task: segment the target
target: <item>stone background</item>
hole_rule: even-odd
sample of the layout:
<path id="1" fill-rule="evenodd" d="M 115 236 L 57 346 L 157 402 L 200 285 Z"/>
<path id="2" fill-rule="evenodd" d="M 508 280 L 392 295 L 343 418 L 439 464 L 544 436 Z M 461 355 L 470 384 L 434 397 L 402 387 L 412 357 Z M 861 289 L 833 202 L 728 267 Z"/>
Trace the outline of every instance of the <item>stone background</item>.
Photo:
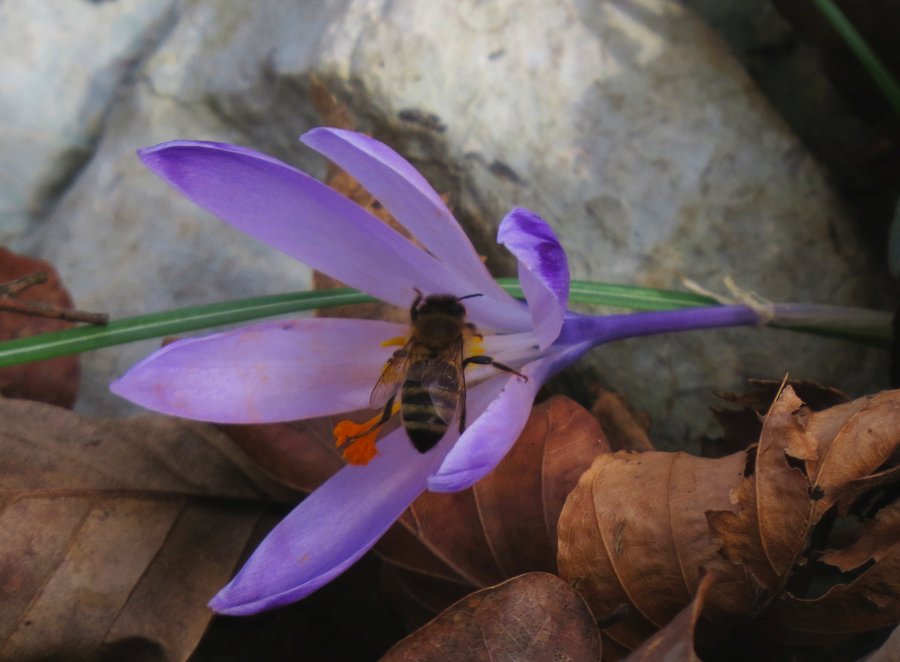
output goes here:
<path id="1" fill-rule="evenodd" d="M 299 134 L 318 123 L 307 94 L 313 72 L 355 113 L 360 128 L 391 144 L 419 167 L 453 207 L 498 275 L 511 275 L 512 263 L 492 241 L 498 222 L 512 206 L 529 206 L 551 222 L 569 254 L 574 278 L 677 288 L 683 275 L 716 290 L 725 275 L 774 301 L 801 301 L 884 307 L 887 282 L 880 254 L 862 242 L 823 170 L 785 120 L 834 153 L 859 130 L 800 45 L 788 52 L 774 48 L 791 30 L 766 3 L 646 0 L 261 0 L 249 4 L 214 0 L 71 0 L 65 3 L 19 0 L 0 4 L 0 241 L 56 263 L 79 306 L 124 316 L 219 300 L 307 288 L 311 276 L 305 267 L 231 230 L 183 200 L 139 165 L 134 149 L 178 137 L 244 143 L 321 176 L 326 165 L 297 142 Z M 632 340 L 596 349 L 586 363 L 600 381 L 652 415 L 654 439 L 668 446 L 715 434 L 710 391 L 739 389 L 748 377 L 813 379 L 858 394 L 886 386 L 886 353 L 783 331 L 742 329 Z M 80 411 L 104 416 L 134 411 L 106 391 L 107 381 L 159 344 L 149 341 L 85 355 Z"/>

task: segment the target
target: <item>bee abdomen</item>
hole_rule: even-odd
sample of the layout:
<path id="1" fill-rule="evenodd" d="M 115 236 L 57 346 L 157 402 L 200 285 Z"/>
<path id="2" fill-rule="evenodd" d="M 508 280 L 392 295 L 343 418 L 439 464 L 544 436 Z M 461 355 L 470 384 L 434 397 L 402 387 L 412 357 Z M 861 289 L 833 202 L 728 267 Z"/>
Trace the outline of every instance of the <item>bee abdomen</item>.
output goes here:
<path id="1" fill-rule="evenodd" d="M 455 414 L 459 400 L 458 391 L 437 386 L 425 387 L 420 381 L 407 379 L 402 386 L 401 418 L 405 429 L 416 449 L 423 453 L 434 447 L 445 434 Z"/>

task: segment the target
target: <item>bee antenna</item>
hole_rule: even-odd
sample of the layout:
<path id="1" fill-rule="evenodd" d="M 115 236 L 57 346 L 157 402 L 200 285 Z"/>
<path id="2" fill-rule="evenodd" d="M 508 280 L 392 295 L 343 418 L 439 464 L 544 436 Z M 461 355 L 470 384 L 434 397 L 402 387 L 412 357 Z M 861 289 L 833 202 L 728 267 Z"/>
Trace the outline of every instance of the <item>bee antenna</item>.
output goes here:
<path id="1" fill-rule="evenodd" d="M 461 300 L 483 296 L 483 293 L 474 293 L 472 294 L 471 294 L 460 297 L 457 298 L 457 301 L 461 301 Z"/>

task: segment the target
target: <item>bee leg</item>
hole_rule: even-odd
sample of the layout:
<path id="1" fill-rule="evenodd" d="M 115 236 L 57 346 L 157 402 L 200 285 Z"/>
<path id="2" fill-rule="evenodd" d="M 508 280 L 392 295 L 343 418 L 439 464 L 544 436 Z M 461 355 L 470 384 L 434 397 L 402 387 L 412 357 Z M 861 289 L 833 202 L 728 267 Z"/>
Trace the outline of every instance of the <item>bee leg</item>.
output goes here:
<path id="1" fill-rule="evenodd" d="M 396 394 L 392 395 L 386 403 L 381 416 L 379 420 L 373 425 L 373 429 L 381 427 L 384 424 L 392 417 L 393 413 L 393 407 L 396 396 Z"/>
<path id="2" fill-rule="evenodd" d="M 466 427 L 466 418 L 467 414 L 466 405 L 466 398 L 463 396 L 460 406 L 459 429 L 459 433 L 462 434 Z"/>
<path id="3" fill-rule="evenodd" d="M 485 365 L 490 365 L 499 370 L 512 373 L 523 379 L 524 381 L 528 381 L 528 377 L 512 368 L 504 364 L 494 361 L 493 357 L 482 355 L 477 355 L 465 358 L 462 363 L 464 369 L 468 364 Z"/>

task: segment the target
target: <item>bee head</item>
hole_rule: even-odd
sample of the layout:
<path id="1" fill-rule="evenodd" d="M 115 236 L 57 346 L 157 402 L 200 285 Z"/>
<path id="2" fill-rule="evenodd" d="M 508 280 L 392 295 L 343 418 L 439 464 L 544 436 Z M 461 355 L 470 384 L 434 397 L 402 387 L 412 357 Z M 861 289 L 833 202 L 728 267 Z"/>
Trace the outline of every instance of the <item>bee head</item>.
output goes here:
<path id="1" fill-rule="evenodd" d="M 453 317 L 464 318 L 466 314 L 465 306 L 460 302 L 465 299 L 482 296 L 481 292 L 460 297 L 448 294 L 432 295 L 427 296 L 413 308 L 414 317 L 421 315 L 441 315 Z"/>
<path id="2" fill-rule="evenodd" d="M 459 298 L 451 295 L 432 295 L 427 297 L 417 308 L 417 313 L 426 315 L 437 314 L 441 314 L 456 317 L 464 317 L 466 313 L 465 308 L 459 301 Z"/>

